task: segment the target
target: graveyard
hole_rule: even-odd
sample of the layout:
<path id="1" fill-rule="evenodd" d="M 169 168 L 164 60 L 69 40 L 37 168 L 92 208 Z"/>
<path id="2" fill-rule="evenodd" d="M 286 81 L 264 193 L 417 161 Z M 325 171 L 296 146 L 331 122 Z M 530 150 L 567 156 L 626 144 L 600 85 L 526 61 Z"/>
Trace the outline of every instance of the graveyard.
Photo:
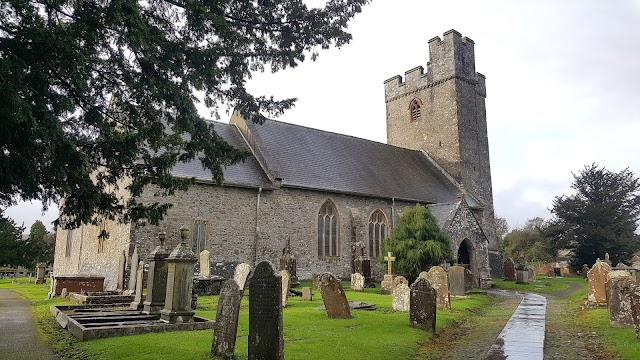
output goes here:
<path id="1" fill-rule="evenodd" d="M 380 285 L 353 292 L 348 281 L 343 281 L 344 292 L 348 301 L 362 301 L 375 304 L 375 311 L 353 310 L 349 319 L 332 319 L 321 309 L 323 302 L 320 292 L 311 281 L 302 281 L 300 286 L 312 288 L 313 301 L 306 301 L 301 297 L 289 296 L 286 307 L 282 309 L 283 342 L 285 358 L 325 359 L 332 358 L 365 359 L 440 359 L 445 354 L 473 353 L 478 345 L 474 343 L 483 332 L 500 331 L 513 311 L 514 302 L 499 311 L 499 316 L 491 317 L 501 302 L 481 292 L 451 299 L 451 310 L 437 309 L 436 337 L 430 331 L 409 325 L 409 312 L 393 311 L 392 296 L 380 294 Z M 48 284 L 27 284 L 26 280 L 15 285 L 9 280 L 0 280 L 0 288 L 12 289 L 30 300 L 39 331 L 53 346 L 62 358 L 113 359 L 155 359 L 162 358 L 205 359 L 210 358 L 213 330 L 173 331 L 107 338 L 81 342 L 59 326 L 49 311 L 51 305 L 69 305 L 70 301 L 63 297 L 47 298 Z M 635 337 L 633 329 L 610 327 L 607 307 L 581 308 L 587 299 L 588 283 L 580 277 L 547 278 L 521 285 L 500 279 L 493 279 L 498 288 L 543 294 L 549 299 L 550 313 L 547 319 L 547 347 L 558 352 L 567 351 L 567 342 L 584 340 L 591 354 L 602 354 L 601 359 L 616 353 L 619 359 L 633 359 L 640 351 L 640 342 Z M 252 288 L 248 287 L 240 303 L 235 351 L 237 359 L 248 359 L 250 294 Z M 216 319 L 219 296 L 199 296 L 195 316 L 210 319 Z"/>

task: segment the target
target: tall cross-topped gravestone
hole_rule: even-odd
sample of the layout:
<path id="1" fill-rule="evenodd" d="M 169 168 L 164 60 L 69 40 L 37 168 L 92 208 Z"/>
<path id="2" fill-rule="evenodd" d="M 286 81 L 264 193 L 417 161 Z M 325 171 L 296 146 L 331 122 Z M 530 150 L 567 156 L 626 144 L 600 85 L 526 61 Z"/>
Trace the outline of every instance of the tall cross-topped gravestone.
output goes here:
<path id="1" fill-rule="evenodd" d="M 392 262 L 396 260 L 396 259 L 391 252 L 388 252 L 388 255 L 383 258 L 387 263 L 388 270 L 383 279 L 381 285 L 380 294 L 391 294 L 393 289 Z"/>
<path id="2" fill-rule="evenodd" d="M 410 325 L 422 328 L 426 330 L 430 330 L 435 334 L 436 324 L 436 290 L 431 285 L 427 279 L 419 277 L 411 286 L 410 301 Z"/>
<path id="3" fill-rule="evenodd" d="M 248 357 L 250 360 L 273 359 L 284 359 L 284 347 L 282 317 L 281 286 L 281 281 L 280 276 L 276 274 L 272 264 L 268 261 L 260 261 L 255 269 L 253 275 L 249 281 L 249 326 Z"/>
<path id="4" fill-rule="evenodd" d="M 299 286 L 299 281 L 296 274 L 297 262 L 295 256 L 291 252 L 290 240 L 291 239 L 287 238 L 285 243 L 285 247 L 283 248 L 282 255 L 280 258 L 280 270 L 285 270 L 288 272 L 290 280 L 290 286 L 293 287 Z"/>
<path id="5" fill-rule="evenodd" d="M 375 281 L 371 274 L 371 269 L 370 260 L 365 254 L 365 248 L 364 243 L 360 242 L 356 242 L 357 255 L 354 260 L 354 273 L 358 273 L 362 275 L 364 279 L 364 287 L 368 288 L 370 287 L 375 288 Z"/>
<path id="6" fill-rule="evenodd" d="M 350 308 L 345 293 L 339 280 L 335 276 L 330 273 L 322 273 L 319 278 L 320 283 L 319 287 L 326 311 L 329 318 L 351 318 Z"/>
<path id="7" fill-rule="evenodd" d="M 192 322 L 194 313 L 191 307 L 192 299 L 193 273 L 197 257 L 192 251 L 187 241 L 191 230 L 185 225 L 180 228 L 181 239 L 181 243 L 176 246 L 167 259 L 168 270 L 165 303 L 164 307 L 161 311 L 161 319 L 170 323 L 183 322 Z"/>
<path id="8" fill-rule="evenodd" d="M 143 310 L 144 313 L 157 313 L 164 308 L 166 294 L 166 290 L 168 270 L 166 259 L 170 256 L 170 251 L 165 247 L 166 235 L 165 231 L 158 234 L 159 244 L 150 254 L 147 259 L 149 266 L 147 281 L 147 292 Z"/>
<path id="9" fill-rule="evenodd" d="M 242 294 L 235 280 L 232 279 L 225 282 L 220 294 L 217 311 L 211 353 L 212 355 L 230 359 L 234 358 L 234 352 L 236 340 L 238 323 L 238 319 Z"/>

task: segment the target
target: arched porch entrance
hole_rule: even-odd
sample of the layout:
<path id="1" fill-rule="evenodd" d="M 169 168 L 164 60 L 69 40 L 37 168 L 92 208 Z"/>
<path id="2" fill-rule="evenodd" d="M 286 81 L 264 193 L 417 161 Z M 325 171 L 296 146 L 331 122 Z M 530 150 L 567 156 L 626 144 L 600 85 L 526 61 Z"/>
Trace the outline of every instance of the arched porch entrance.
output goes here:
<path id="1" fill-rule="evenodd" d="M 470 240 L 465 238 L 461 243 L 457 251 L 457 255 L 456 259 L 458 265 L 467 268 L 472 273 L 473 277 L 473 286 L 475 287 L 479 286 L 479 276 L 476 258 L 477 260 L 476 252 Z"/>

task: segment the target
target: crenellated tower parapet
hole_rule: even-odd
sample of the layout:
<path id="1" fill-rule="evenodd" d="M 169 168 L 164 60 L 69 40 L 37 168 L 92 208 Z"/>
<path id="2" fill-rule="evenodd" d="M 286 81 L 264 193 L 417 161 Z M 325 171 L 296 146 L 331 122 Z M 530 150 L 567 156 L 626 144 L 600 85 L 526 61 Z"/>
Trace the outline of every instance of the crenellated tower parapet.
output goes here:
<path id="1" fill-rule="evenodd" d="M 426 68 L 419 66 L 405 72 L 404 78 L 398 75 L 384 81 L 387 122 L 387 142 L 392 145 L 418 150 L 424 150 L 445 170 L 484 204 L 483 208 L 478 210 L 485 232 L 492 243 L 489 248 L 496 248 L 493 221 L 493 204 L 485 103 L 486 93 L 485 76 L 477 72 L 475 66 L 475 42 L 454 30 L 444 32 L 442 38 L 435 37 L 428 41 L 429 51 L 429 59 Z"/>

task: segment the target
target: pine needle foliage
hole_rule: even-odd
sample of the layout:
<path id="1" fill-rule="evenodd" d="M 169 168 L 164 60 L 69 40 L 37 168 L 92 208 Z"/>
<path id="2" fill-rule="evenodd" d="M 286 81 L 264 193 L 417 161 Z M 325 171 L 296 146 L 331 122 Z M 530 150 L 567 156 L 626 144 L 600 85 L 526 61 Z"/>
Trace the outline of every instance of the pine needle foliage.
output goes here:
<path id="1" fill-rule="evenodd" d="M 407 209 L 401 217 L 397 226 L 392 232 L 391 237 L 384 242 L 384 256 L 390 251 L 396 258 L 394 265 L 395 272 L 409 279 L 415 279 L 426 267 L 452 261 L 453 256 L 448 235 L 440 230 L 434 217 L 426 207 L 417 204 L 414 208 Z"/>

